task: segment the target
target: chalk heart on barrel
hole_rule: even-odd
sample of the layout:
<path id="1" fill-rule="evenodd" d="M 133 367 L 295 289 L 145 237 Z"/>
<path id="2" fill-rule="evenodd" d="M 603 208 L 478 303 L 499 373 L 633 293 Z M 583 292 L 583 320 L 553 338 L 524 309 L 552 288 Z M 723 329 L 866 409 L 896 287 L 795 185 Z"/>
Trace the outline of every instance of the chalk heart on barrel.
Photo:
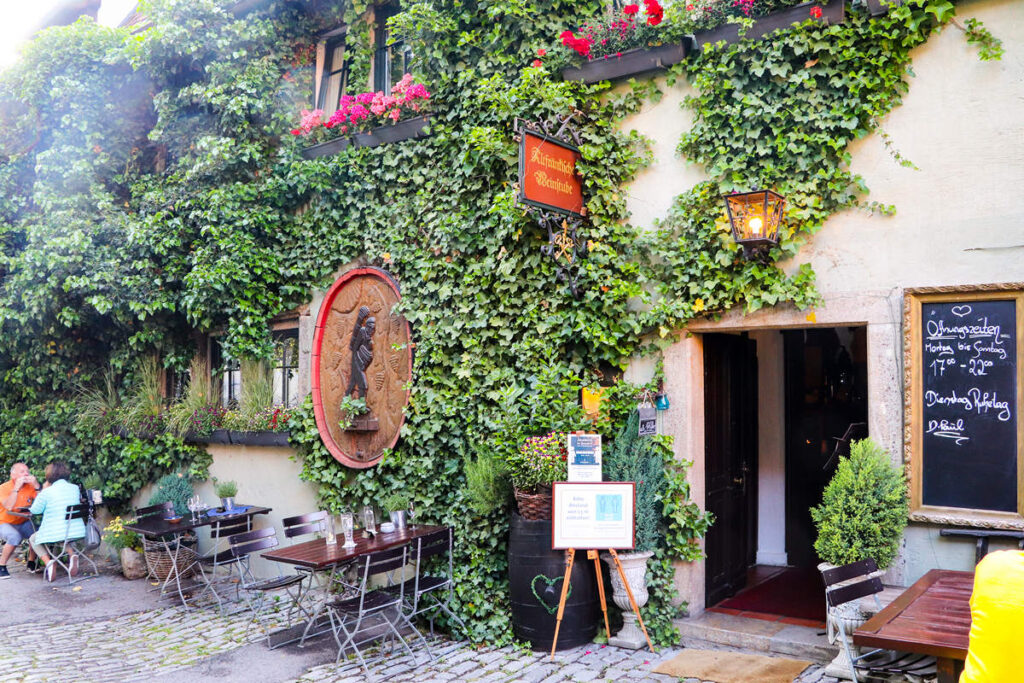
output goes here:
<path id="1" fill-rule="evenodd" d="M 564 580 L 564 576 L 559 576 L 555 578 L 550 578 L 543 574 L 539 574 L 532 579 L 531 588 L 533 594 L 544 609 L 550 614 L 554 614 L 557 610 L 560 597 L 560 591 L 554 587 L 556 583 Z M 538 593 L 537 585 L 539 581 L 547 585 Z M 572 589 L 572 584 L 570 583 L 566 596 L 567 598 L 571 595 Z"/>
<path id="2" fill-rule="evenodd" d="M 958 317 L 963 317 L 970 314 L 972 310 L 971 306 L 967 305 L 963 305 L 959 306 L 951 307 L 951 312 Z"/>

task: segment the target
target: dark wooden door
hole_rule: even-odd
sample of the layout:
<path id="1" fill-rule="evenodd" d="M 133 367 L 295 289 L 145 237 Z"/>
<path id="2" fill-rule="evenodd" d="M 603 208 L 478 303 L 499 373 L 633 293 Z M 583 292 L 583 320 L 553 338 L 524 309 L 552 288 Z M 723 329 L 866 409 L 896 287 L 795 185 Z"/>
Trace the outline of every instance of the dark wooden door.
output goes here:
<path id="1" fill-rule="evenodd" d="M 756 550 L 757 404 L 757 376 L 756 343 L 745 336 L 713 334 L 704 336 L 706 505 L 716 518 L 706 537 L 706 605 L 711 606 L 732 595 L 745 586 L 747 568 L 753 564 Z"/>

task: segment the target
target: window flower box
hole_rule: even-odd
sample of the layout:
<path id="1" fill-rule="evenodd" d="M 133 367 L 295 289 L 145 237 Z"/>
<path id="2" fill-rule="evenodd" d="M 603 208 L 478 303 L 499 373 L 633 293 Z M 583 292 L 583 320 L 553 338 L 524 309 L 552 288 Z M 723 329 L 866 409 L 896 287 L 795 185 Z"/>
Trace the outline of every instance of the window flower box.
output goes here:
<path id="1" fill-rule="evenodd" d="M 753 25 L 744 35 L 742 39 L 759 39 L 777 30 L 788 28 L 792 25 L 812 18 L 827 25 L 841 24 L 845 17 L 845 0 L 827 0 L 823 2 L 807 2 L 777 11 L 756 19 Z M 739 24 L 722 24 L 714 29 L 696 32 L 693 37 L 693 53 L 700 53 L 704 46 L 722 41 L 728 44 L 736 43 L 741 39 L 739 35 Z M 814 12 L 814 8 L 820 8 L 820 12 Z"/>
<path id="2" fill-rule="evenodd" d="M 663 70 L 684 60 L 687 53 L 686 46 L 682 43 L 677 43 L 648 48 L 635 49 L 616 55 L 610 55 L 595 59 L 582 65 L 562 69 L 562 79 L 569 81 L 582 81 L 585 85 L 606 80 L 610 81 L 632 76 Z"/>
<path id="3" fill-rule="evenodd" d="M 200 436 L 190 432 L 184 436 L 184 441 L 188 443 L 223 444 L 230 444 L 231 440 L 228 430 L 222 429 L 215 429 L 208 435 Z"/>
<path id="4" fill-rule="evenodd" d="M 235 431 L 233 430 L 229 432 L 231 444 L 237 445 L 279 447 L 285 447 L 289 445 L 290 432 L 261 431 L 257 432 Z"/>
<path id="5" fill-rule="evenodd" d="M 356 133 L 352 136 L 338 138 L 314 145 L 301 150 L 301 155 L 307 160 L 336 154 L 350 146 L 373 148 L 385 144 L 426 137 L 427 116 L 419 116 L 399 121 L 394 124 L 377 127 L 366 132 Z"/>

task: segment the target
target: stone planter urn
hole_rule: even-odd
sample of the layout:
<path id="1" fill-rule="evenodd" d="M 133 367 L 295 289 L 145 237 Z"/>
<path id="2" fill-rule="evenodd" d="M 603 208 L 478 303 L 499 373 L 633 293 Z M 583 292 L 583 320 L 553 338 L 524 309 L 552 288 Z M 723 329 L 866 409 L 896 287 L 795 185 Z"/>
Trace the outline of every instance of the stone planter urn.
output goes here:
<path id="1" fill-rule="evenodd" d="M 838 638 L 840 622 L 845 631 L 849 636 L 872 616 L 863 612 L 857 600 L 835 607 L 830 607 L 826 604 L 827 637 L 830 643 L 835 643 Z M 824 674 L 846 680 L 855 680 L 844 648 L 840 647 L 839 652 L 830 664 L 825 668 Z M 816 566 L 822 573 L 837 566 L 827 562 L 821 562 Z M 859 654 L 859 648 L 850 645 L 855 657 Z M 854 581 L 864 578 L 857 577 Z"/>
<path id="2" fill-rule="evenodd" d="M 143 555 L 130 548 L 123 548 L 120 552 L 120 557 L 122 572 L 126 579 L 132 580 L 142 578 L 147 575 L 147 566 Z"/>
<path id="3" fill-rule="evenodd" d="M 638 625 L 637 620 L 621 577 L 610 554 L 601 554 L 607 564 L 613 591 L 613 602 L 622 610 L 623 628 L 614 636 L 609 637 L 608 644 L 629 649 L 639 649 L 646 646 L 646 638 Z M 642 608 L 649 599 L 646 583 L 647 560 L 654 555 L 653 551 L 640 553 L 619 553 L 618 556 L 631 591 L 638 608 Z"/>

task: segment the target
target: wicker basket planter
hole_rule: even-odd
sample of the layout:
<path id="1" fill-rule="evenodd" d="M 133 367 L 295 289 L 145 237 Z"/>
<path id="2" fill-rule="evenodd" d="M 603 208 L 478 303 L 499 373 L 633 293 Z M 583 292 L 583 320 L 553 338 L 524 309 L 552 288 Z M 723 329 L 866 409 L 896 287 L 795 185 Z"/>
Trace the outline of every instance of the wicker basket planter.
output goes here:
<path id="1" fill-rule="evenodd" d="M 163 581 L 173 574 L 175 563 L 175 554 L 166 550 L 146 550 L 145 555 L 145 560 L 148 568 L 157 579 Z M 181 572 L 181 578 L 190 577 L 194 572 L 194 564 L 198 557 L 196 553 L 190 548 L 183 546 L 177 551 L 177 565 L 184 568 Z"/>
<path id="2" fill-rule="evenodd" d="M 527 491 L 516 488 L 514 493 L 520 515 L 524 518 L 530 520 L 546 520 L 552 518 L 552 493 L 551 486 L 539 487 L 535 492 Z"/>

